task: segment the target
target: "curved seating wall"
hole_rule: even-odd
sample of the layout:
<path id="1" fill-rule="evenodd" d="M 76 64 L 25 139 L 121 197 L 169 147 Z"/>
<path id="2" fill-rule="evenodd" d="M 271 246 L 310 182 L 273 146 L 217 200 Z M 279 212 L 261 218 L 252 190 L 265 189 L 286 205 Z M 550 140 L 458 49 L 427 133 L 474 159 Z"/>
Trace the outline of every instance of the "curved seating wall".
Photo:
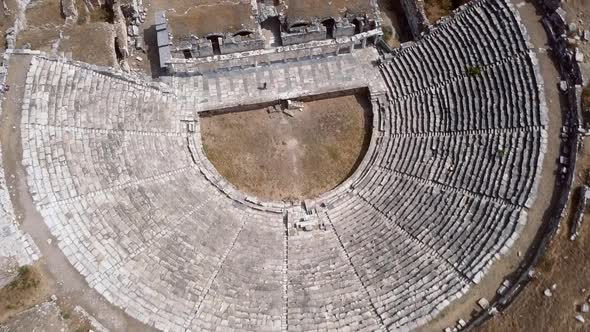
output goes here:
<path id="1" fill-rule="evenodd" d="M 381 328 L 404 330 L 425 324 L 482 278 L 492 262 L 511 246 L 526 220 L 527 209 L 534 200 L 546 140 L 544 98 L 534 56 L 528 49 L 526 33 L 508 1 L 475 1 L 412 46 L 398 52 L 378 67 L 389 91 L 373 101 L 378 130 L 357 178 L 348 186 L 321 198 L 326 205 L 317 216 L 327 225 L 326 230 L 289 234 L 283 214 L 252 209 L 222 193 L 223 187 L 205 177 L 199 153 L 190 153 L 200 141 L 182 125 L 177 96 L 58 60 L 35 57 L 28 73 L 22 117 L 23 160 L 34 201 L 67 258 L 99 293 L 137 319 L 167 331 L 201 330 L 300 331 L 336 328 L 375 330 Z M 479 67 L 482 73 L 469 75 L 468 67 Z"/>

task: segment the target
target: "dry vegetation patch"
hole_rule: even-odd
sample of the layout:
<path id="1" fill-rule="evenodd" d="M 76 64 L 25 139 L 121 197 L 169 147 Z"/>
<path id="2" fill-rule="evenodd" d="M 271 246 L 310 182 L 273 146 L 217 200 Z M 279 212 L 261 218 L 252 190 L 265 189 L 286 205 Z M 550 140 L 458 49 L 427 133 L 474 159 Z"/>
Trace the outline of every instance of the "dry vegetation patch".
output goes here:
<path id="1" fill-rule="evenodd" d="M 355 95 L 306 102 L 303 112 L 295 111 L 294 118 L 282 113 L 269 113 L 264 109 L 202 117 L 201 126 L 205 153 L 221 174 L 241 190 L 263 199 L 286 200 L 314 197 L 333 188 L 350 176 L 363 156 L 370 138 L 370 106 L 366 98 L 360 95 Z"/>
<path id="2" fill-rule="evenodd" d="M 6 42 L 5 33 L 9 28 L 13 26 L 15 18 L 14 14 L 15 14 L 17 6 L 15 0 L 4 0 L 5 3 L 8 10 L 5 10 L 4 7 L 0 3 L 0 53 L 4 52 L 6 46 Z"/>
<path id="3" fill-rule="evenodd" d="M 23 310 L 39 303 L 46 295 L 47 290 L 44 285 L 41 272 L 35 267 L 31 266 L 23 266 L 19 268 L 16 278 L 2 289 L 0 289 L 0 321 L 4 321 L 9 317 Z"/>
<path id="4" fill-rule="evenodd" d="M 177 36 L 185 36 L 193 34 L 201 37 L 211 33 L 221 33 L 230 32 L 234 33 L 244 29 L 249 29 L 254 30 L 256 27 L 256 23 L 252 15 L 252 8 L 250 4 L 222 4 L 211 6 L 196 6 L 189 9 L 185 13 L 173 12 L 169 12 L 167 15 L 172 33 Z"/>
<path id="5" fill-rule="evenodd" d="M 485 324 L 480 330 L 485 332 L 522 331 L 589 331 L 590 314 L 580 312 L 580 308 L 583 303 L 587 303 L 590 299 L 590 267 L 587 263 L 590 259 L 590 232 L 588 225 L 584 225 L 579 238 L 575 241 L 570 241 L 568 237 L 569 228 L 563 224 L 560 233 L 552 244 L 550 250 L 545 254 L 536 270 L 536 275 L 533 281 L 523 291 L 505 313 Z M 575 318 L 580 313 L 587 323 L 578 322 Z M 551 289 L 555 285 L 550 297 L 543 294 L 546 289 Z"/>
<path id="6" fill-rule="evenodd" d="M 171 31 L 176 37 L 185 36 L 192 34 L 202 37 L 210 33 L 236 32 L 243 29 L 256 29 L 256 23 L 254 18 L 250 1 L 246 0 L 147 0 L 143 1 L 148 13 L 144 29 L 148 28 L 153 22 L 153 17 L 156 12 L 165 10 L 170 26 Z"/>
<path id="7" fill-rule="evenodd" d="M 450 15 L 453 10 L 466 3 L 471 0 L 425 0 L 425 8 L 426 14 L 429 20 L 433 23 L 445 16 Z"/>
<path id="8" fill-rule="evenodd" d="M 68 25 L 61 12 L 60 0 L 37 0 L 28 7 L 25 13 L 27 21 L 27 28 L 20 32 L 17 39 L 17 47 L 21 48 L 26 47 L 50 53 L 57 52 L 71 53 L 73 59 L 94 64 L 113 66 L 117 64 L 114 52 L 114 44 L 115 32 L 112 24 L 113 14 L 107 7 L 98 7 L 91 10 L 86 7 L 84 0 L 77 0 L 78 21 Z"/>
<path id="9" fill-rule="evenodd" d="M 287 15 L 290 18 L 306 18 L 315 17 L 324 18 L 336 16 L 341 16 L 348 12 L 356 14 L 370 13 L 371 9 L 370 2 L 365 0 L 334 0 L 330 1 L 320 0 L 291 0 L 286 3 L 288 4 Z"/>

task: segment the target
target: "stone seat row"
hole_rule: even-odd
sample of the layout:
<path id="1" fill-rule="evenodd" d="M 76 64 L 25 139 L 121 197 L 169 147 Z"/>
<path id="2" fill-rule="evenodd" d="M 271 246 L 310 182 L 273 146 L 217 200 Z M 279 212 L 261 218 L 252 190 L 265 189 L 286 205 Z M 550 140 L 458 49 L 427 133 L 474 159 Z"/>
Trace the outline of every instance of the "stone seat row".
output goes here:
<path id="1" fill-rule="evenodd" d="M 507 201 L 513 204 L 524 206 L 531 194 L 537 175 L 539 162 L 544 152 L 545 130 L 541 128 L 531 128 L 525 131 L 515 130 L 507 130 L 482 133 L 465 133 L 442 135 L 401 136 L 391 137 L 385 142 L 387 146 L 380 161 L 379 166 L 397 173 L 436 183 L 441 185 Z"/>
<path id="2" fill-rule="evenodd" d="M 288 237 L 288 260 L 289 264 L 288 275 L 288 322 L 290 327 L 300 326 L 292 330 L 307 331 L 322 329 L 335 329 L 348 327 L 354 330 L 360 330 L 364 328 L 374 330 L 378 328 L 377 318 L 371 309 L 371 305 L 367 295 L 344 251 L 340 246 L 337 238 L 329 226 L 326 231 L 303 233 Z"/>
<path id="3" fill-rule="evenodd" d="M 447 132 L 479 129 L 516 128 L 545 125 L 547 120 L 542 116 L 537 87 L 537 82 L 528 57 L 518 57 L 487 69 L 480 75 L 474 77 L 466 76 L 458 80 L 434 89 L 425 90 L 418 94 L 399 99 L 393 99 L 390 103 L 391 117 L 390 130 L 395 133 L 414 132 Z"/>
<path id="4" fill-rule="evenodd" d="M 175 97 L 150 87 L 136 84 L 82 68 L 67 62 L 34 57 L 27 78 L 27 85 L 23 110 L 23 116 L 30 123 L 45 125 L 118 130 L 161 132 L 178 132 L 184 130 L 180 121 Z"/>
<path id="5" fill-rule="evenodd" d="M 30 142 L 31 149 L 24 150 L 23 163 L 27 172 L 39 179 L 45 186 L 36 188 L 35 193 L 46 198 L 43 203 L 53 202 L 133 182 L 140 181 L 192 166 L 192 163 L 186 147 L 186 139 L 176 135 L 143 135 L 132 132 L 106 131 L 102 132 L 92 130 L 32 125 L 21 130 L 23 141 Z"/>
<path id="6" fill-rule="evenodd" d="M 321 304 L 313 301 L 317 296 L 321 296 L 323 299 L 328 300 L 333 304 L 339 301 L 333 300 L 333 296 L 338 296 L 343 290 L 336 289 L 333 293 L 331 287 L 326 288 L 319 285 L 307 284 L 302 283 L 296 288 L 289 288 L 293 291 L 300 288 L 300 292 L 304 292 L 305 296 L 301 298 L 306 300 L 305 306 L 297 307 L 294 301 L 299 301 L 300 297 L 289 292 L 289 329 L 294 330 L 308 330 L 316 328 L 318 326 L 338 326 L 330 322 L 326 317 L 330 313 Z M 319 249 L 314 249 L 314 243 L 305 242 L 305 247 L 298 245 L 299 248 L 308 248 L 309 251 L 317 254 L 308 257 L 316 263 L 308 265 L 311 267 L 321 266 L 324 259 L 322 255 L 318 255 Z M 289 275 L 297 275 L 300 268 L 298 268 L 299 264 L 307 264 L 307 259 L 299 263 L 299 259 L 294 259 L 295 254 L 290 249 L 289 256 Z M 302 240 L 295 237 L 289 237 L 289 248 L 295 248 L 295 244 Z M 304 273 L 306 281 L 315 280 L 313 271 Z M 326 279 L 320 284 L 329 284 L 336 281 L 321 273 L 321 277 Z M 347 278 L 340 280 L 341 283 L 352 282 L 350 275 L 344 274 L 342 275 Z M 331 269 L 338 269 L 336 263 L 331 261 Z M 361 305 L 362 302 L 353 301 L 353 305 Z M 331 251 L 330 247 L 322 246 L 324 251 L 329 250 Z M 295 281 L 289 277 L 289 284 L 292 285 Z M 354 311 L 363 312 L 362 308 L 359 308 Z M 296 309 L 297 315 L 291 315 Z M 363 315 L 368 315 L 366 308 Z M 445 296 L 441 293 L 441 299 Z M 320 317 L 321 313 L 325 317 Z M 382 314 L 387 316 L 387 313 Z"/>
<path id="7" fill-rule="evenodd" d="M 281 328 L 283 302 L 283 275 L 284 271 L 283 242 L 285 228 L 282 222 L 282 216 L 262 213 L 248 212 L 244 214 L 243 228 L 239 233 L 216 277 L 195 318 L 192 326 L 193 330 L 207 329 L 206 330 L 224 329 L 258 331 L 275 331 Z"/>
<path id="8" fill-rule="evenodd" d="M 401 50 L 388 62 L 383 65 L 389 67 L 395 77 L 390 86 L 395 97 L 401 96 L 445 82 L 454 77 L 465 75 L 468 67 L 485 67 L 529 50 L 511 8 L 497 8 L 506 4 L 503 0 L 494 5 L 491 1 L 484 1 L 465 10 L 412 46 Z"/>
<path id="9" fill-rule="evenodd" d="M 374 183 L 359 191 L 359 196 L 385 217 L 393 225 L 397 227 L 410 237 L 431 248 L 469 279 L 476 281 L 485 272 L 491 261 L 504 247 L 509 246 L 518 234 L 522 216 L 521 208 L 504 202 L 441 187 L 389 172 L 379 170 L 372 173 L 368 182 Z"/>
<path id="10" fill-rule="evenodd" d="M 419 247 L 406 236 L 385 223 L 383 217 L 373 208 L 365 204 L 357 195 L 338 207 L 327 211 L 362 281 L 371 297 L 371 301 L 386 326 L 393 330 L 408 330 L 421 324 L 426 317 L 430 317 L 447 305 L 448 300 L 466 288 L 466 284 L 448 264 Z M 356 220 L 352 224 L 349 220 Z"/>
<path id="11" fill-rule="evenodd" d="M 208 191 L 195 191 L 194 186 L 184 186 L 189 182 L 199 181 L 194 170 L 191 176 L 181 176 L 177 179 L 160 182 L 144 187 L 124 189 L 95 196 L 86 196 L 78 201 L 53 207 L 45 217 L 54 227 L 52 231 L 64 245 L 62 249 L 93 287 L 108 292 L 116 304 L 125 303 L 133 305 L 140 312 L 152 306 L 159 308 L 156 316 L 176 315 L 173 309 L 166 315 L 169 295 L 156 290 L 167 290 L 177 295 L 177 305 L 186 315 L 182 325 L 194 320 L 195 324 L 203 324 L 210 318 L 209 326 L 221 326 L 225 325 L 210 315 L 224 315 L 223 321 L 234 319 L 243 329 L 256 330 L 247 326 L 251 324 L 262 330 L 268 319 L 265 315 L 270 309 L 269 291 L 275 296 L 272 303 L 282 303 L 282 236 L 285 229 L 280 222 L 272 222 L 270 217 L 244 217 L 244 229 L 236 239 L 235 246 L 223 261 L 224 252 L 233 244 L 227 234 L 235 234 L 239 228 L 239 216 L 244 213 L 223 205 L 219 198 L 207 203 Z M 118 278 L 125 274 L 139 286 L 127 285 L 130 289 L 117 292 Z M 145 290 L 150 288 L 155 295 L 147 308 L 137 307 L 150 298 Z M 199 302 L 203 302 L 199 319 L 193 316 Z M 271 326 L 276 325 L 281 315 L 276 313 Z M 129 269 L 138 265 L 148 268 L 139 270 Z M 269 286 L 273 277 L 267 273 L 274 274 L 275 286 Z M 218 311 L 220 303 L 224 306 L 229 310 Z M 193 212 L 195 202 L 203 205 Z M 97 257 L 110 258 L 111 262 L 105 262 Z M 186 232 L 178 233 L 177 228 L 182 228 Z M 168 220 L 161 224 L 155 220 Z M 216 270 L 220 273 L 212 280 Z M 260 247 L 261 242 L 270 244 Z M 255 316 L 264 316 L 257 321 Z M 89 248 L 79 248 L 85 244 Z M 261 303 L 253 303 L 256 298 Z"/>
<path id="12" fill-rule="evenodd" d="M 202 153 L 198 128 L 187 137 L 187 126 L 180 121 L 193 102 L 209 102 L 207 98 L 250 98 L 249 91 L 239 91 L 267 69 L 274 68 L 278 85 L 288 90 L 287 81 L 318 87 L 311 70 L 318 62 L 309 62 L 297 68 L 268 67 L 257 73 L 234 73 L 222 80 L 212 76 L 216 90 L 207 90 L 198 77 L 187 87 L 179 80 L 171 80 L 181 99 L 161 91 L 58 61 L 35 58 L 27 79 L 22 129 L 28 180 L 35 202 L 68 259 L 98 292 L 136 318 L 159 329 L 172 331 L 197 330 L 304 331 L 320 329 L 373 330 L 383 324 L 391 330 L 408 330 L 426 323 L 479 280 L 493 262 L 514 242 L 526 217 L 524 206 L 535 190 L 536 167 L 543 153 L 544 125 L 537 84 L 521 26 L 506 1 L 480 0 L 467 7 L 420 42 L 399 52 L 381 70 L 389 85 L 388 95 L 376 97 L 379 132 L 372 137 L 372 145 L 359 173 L 327 204 L 327 230 L 289 236 L 281 214 L 257 211 L 228 196 L 225 185 Z M 354 63 L 322 63 L 322 75 L 330 76 L 342 65 L 341 77 L 356 77 Z M 466 66 L 482 66 L 480 75 L 466 75 Z M 211 96 L 191 93 L 194 85 Z"/>

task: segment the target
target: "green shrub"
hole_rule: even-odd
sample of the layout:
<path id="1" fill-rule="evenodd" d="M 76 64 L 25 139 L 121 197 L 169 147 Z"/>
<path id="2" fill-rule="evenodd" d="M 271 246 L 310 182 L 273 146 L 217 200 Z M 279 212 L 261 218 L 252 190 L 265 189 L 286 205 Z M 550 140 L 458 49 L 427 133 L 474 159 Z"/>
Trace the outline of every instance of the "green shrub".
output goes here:
<path id="1" fill-rule="evenodd" d="M 479 66 L 468 66 L 466 70 L 467 75 L 472 76 L 477 76 L 481 75 L 482 70 L 481 69 Z"/>
<path id="2" fill-rule="evenodd" d="M 22 290 L 26 290 L 31 288 L 35 288 L 39 285 L 39 281 L 29 266 L 21 266 L 18 270 L 18 274 L 16 278 L 7 286 L 11 289 Z"/>
<path id="3" fill-rule="evenodd" d="M 393 35 L 393 28 L 390 26 L 384 26 L 382 27 L 383 35 L 383 40 L 387 43 L 390 41 Z"/>

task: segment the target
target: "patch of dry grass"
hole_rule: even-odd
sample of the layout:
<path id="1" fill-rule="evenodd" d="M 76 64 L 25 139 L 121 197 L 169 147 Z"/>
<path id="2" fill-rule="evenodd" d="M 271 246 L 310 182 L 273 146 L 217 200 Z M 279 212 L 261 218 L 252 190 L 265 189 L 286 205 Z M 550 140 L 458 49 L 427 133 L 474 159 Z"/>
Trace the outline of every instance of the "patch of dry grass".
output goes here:
<path id="1" fill-rule="evenodd" d="M 307 102 L 303 112 L 295 111 L 294 118 L 281 113 L 268 114 L 265 109 L 203 117 L 201 123 L 204 151 L 219 173 L 241 190 L 258 197 L 269 200 L 297 200 L 310 197 L 315 197 L 335 187 L 348 178 L 364 155 L 370 138 L 370 107 L 365 97 L 352 95 Z"/>
<path id="2" fill-rule="evenodd" d="M 590 85 L 589 85 L 583 89 L 582 94 L 582 102 L 583 106 L 586 110 L 590 110 Z"/>
<path id="3" fill-rule="evenodd" d="M 15 313 L 17 313 L 38 303 L 43 296 L 44 292 L 42 281 L 42 276 L 37 268 L 30 266 L 23 266 L 19 268 L 16 278 L 10 283 L 0 290 L 0 321 Z"/>
<path id="4" fill-rule="evenodd" d="M 453 10 L 466 3 L 471 0 L 425 0 L 425 8 L 426 14 L 429 20 L 433 23 L 443 17 L 450 15 Z"/>

